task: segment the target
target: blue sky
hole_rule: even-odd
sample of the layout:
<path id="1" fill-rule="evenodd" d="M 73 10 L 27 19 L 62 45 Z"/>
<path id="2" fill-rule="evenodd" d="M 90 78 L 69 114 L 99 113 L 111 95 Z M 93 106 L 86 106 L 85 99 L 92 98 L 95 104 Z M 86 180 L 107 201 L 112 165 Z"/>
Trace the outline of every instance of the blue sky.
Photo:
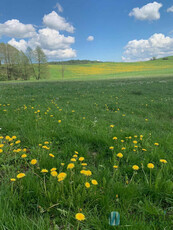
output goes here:
<path id="1" fill-rule="evenodd" d="M 34 49 L 37 45 L 41 46 L 50 60 L 77 59 L 85 59 L 107 61 L 128 61 L 147 60 L 154 56 L 159 57 L 173 55 L 173 0 L 150 1 L 148 0 L 86 0 L 22 0 L 0 0 L 0 42 L 7 42 L 19 49 L 25 51 L 28 46 Z"/>

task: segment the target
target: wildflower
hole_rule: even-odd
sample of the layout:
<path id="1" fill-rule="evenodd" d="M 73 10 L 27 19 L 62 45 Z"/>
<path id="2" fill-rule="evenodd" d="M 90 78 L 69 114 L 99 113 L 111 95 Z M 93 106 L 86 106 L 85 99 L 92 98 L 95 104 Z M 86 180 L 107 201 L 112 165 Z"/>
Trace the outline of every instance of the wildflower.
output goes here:
<path id="1" fill-rule="evenodd" d="M 98 185 L 98 182 L 95 180 L 91 180 L 92 184 L 94 185 Z"/>
<path id="2" fill-rule="evenodd" d="M 4 152 L 2 151 L 4 150 L 0 149 L 0 153 Z"/>
<path id="3" fill-rule="evenodd" d="M 11 138 L 8 136 L 6 136 L 5 139 L 8 140 Z"/>
<path id="4" fill-rule="evenodd" d="M 113 168 L 118 169 L 118 165 L 114 165 Z"/>
<path id="5" fill-rule="evenodd" d="M 68 163 L 67 169 L 72 169 L 76 166 L 72 163 L 70 163 L 69 165 Z"/>
<path id="6" fill-rule="evenodd" d="M 75 217 L 78 221 L 82 221 L 86 219 L 85 218 L 84 214 L 80 213 L 77 213 L 75 216 Z"/>
<path id="7" fill-rule="evenodd" d="M 77 157 L 76 153 L 75 155 L 72 156 L 76 158 L 77 158 Z"/>
<path id="8" fill-rule="evenodd" d="M 0 144 L 0 148 L 4 147 L 4 144 Z"/>
<path id="9" fill-rule="evenodd" d="M 122 144 L 124 141 L 125 140 L 121 140 Z"/>
<path id="10" fill-rule="evenodd" d="M 61 172 L 57 177 L 59 182 L 64 180 L 66 178 L 67 174 L 63 172 Z"/>
<path id="11" fill-rule="evenodd" d="M 125 150 L 127 148 L 123 147 L 122 146 L 121 150 Z"/>
<path id="12" fill-rule="evenodd" d="M 47 141 L 45 141 L 44 144 L 46 144 L 46 145 L 50 143 Z"/>
<path id="13" fill-rule="evenodd" d="M 79 161 L 83 161 L 84 159 L 84 157 L 80 157 L 79 160 Z"/>
<path id="14" fill-rule="evenodd" d="M 117 157 L 122 158 L 123 156 L 123 154 L 122 153 L 118 153 L 117 156 Z"/>
<path id="15" fill-rule="evenodd" d="M 39 146 L 42 146 L 42 144 L 39 144 Z"/>
<path id="16" fill-rule="evenodd" d="M 58 123 L 61 123 L 61 120 L 58 120 Z"/>
<path id="17" fill-rule="evenodd" d="M 56 157 L 54 155 L 50 153 L 49 156 L 53 158 Z"/>
<path id="18" fill-rule="evenodd" d="M 26 152 L 28 150 L 25 148 L 21 151 Z"/>
<path id="19" fill-rule="evenodd" d="M 148 122 L 148 119 L 145 119 L 146 122 Z"/>
<path id="20" fill-rule="evenodd" d="M 138 169 L 139 171 L 139 166 L 135 165 L 132 166 L 133 170 L 137 171 Z"/>
<path id="21" fill-rule="evenodd" d="M 46 169 L 42 169 L 41 172 L 43 173 L 47 173 L 49 171 Z"/>
<path id="22" fill-rule="evenodd" d="M 21 158 L 26 158 L 28 156 L 26 154 L 22 154 Z"/>
<path id="23" fill-rule="evenodd" d="M 71 158 L 72 163 L 73 162 L 76 162 L 76 159 L 75 158 Z"/>
<path id="24" fill-rule="evenodd" d="M 22 143 L 20 142 L 22 141 L 18 140 L 14 143 L 17 144 Z"/>
<path id="25" fill-rule="evenodd" d="M 112 128 L 116 125 L 110 125 L 111 129 Z"/>
<path id="26" fill-rule="evenodd" d="M 117 137 L 113 137 L 113 140 L 117 140 Z"/>
<path id="27" fill-rule="evenodd" d="M 81 163 L 82 166 L 87 166 L 87 163 Z"/>
<path id="28" fill-rule="evenodd" d="M 86 188 L 90 188 L 90 183 L 88 182 L 86 182 L 85 185 Z"/>
<path id="29" fill-rule="evenodd" d="M 38 162 L 37 161 L 36 159 L 32 159 L 30 163 L 33 165 L 34 165 Z"/>
<path id="30" fill-rule="evenodd" d="M 154 164 L 152 163 L 148 163 L 147 166 L 149 169 L 153 169 L 154 168 Z"/>
<path id="31" fill-rule="evenodd" d="M 114 150 L 114 147 L 112 146 L 109 147 L 110 150 Z"/>
<path id="32" fill-rule="evenodd" d="M 11 178 L 10 181 L 13 182 L 17 180 L 15 178 Z"/>
<path id="33" fill-rule="evenodd" d="M 25 173 L 19 173 L 17 176 L 18 179 L 25 177 Z"/>
<path id="34" fill-rule="evenodd" d="M 93 173 L 89 170 L 81 170 L 80 173 L 86 176 L 91 176 L 92 174 Z"/>
<path id="35" fill-rule="evenodd" d="M 59 174 L 55 171 L 52 171 L 51 174 L 54 178 L 55 177 Z"/>
<path id="36" fill-rule="evenodd" d="M 73 152 L 76 154 L 78 154 L 78 152 L 76 151 Z"/>
<path id="37" fill-rule="evenodd" d="M 155 146 L 159 146 L 159 143 L 154 143 Z"/>
<path id="38" fill-rule="evenodd" d="M 137 141 L 135 140 L 132 142 L 135 144 L 137 144 Z"/>
<path id="39" fill-rule="evenodd" d="M 160 162 L 166 164 L 168 162 L 164 159 L 160 159 Z"/>
<path id="40" fill-rule="evenodd" d="M 61 163 L 61 166 L 64 166 L 64 163 Z"/>
<path id="41" fill-rule="evenodd" d="M 148 151 L 146 149 L 142 149 L 142 151 Z"/>
<path id="42" fill-rule="evenodd" d="M 49 171 L 53 172 L 51 171 L 56 171 L 57 169 L 58 168 L 53 168 Z"/>

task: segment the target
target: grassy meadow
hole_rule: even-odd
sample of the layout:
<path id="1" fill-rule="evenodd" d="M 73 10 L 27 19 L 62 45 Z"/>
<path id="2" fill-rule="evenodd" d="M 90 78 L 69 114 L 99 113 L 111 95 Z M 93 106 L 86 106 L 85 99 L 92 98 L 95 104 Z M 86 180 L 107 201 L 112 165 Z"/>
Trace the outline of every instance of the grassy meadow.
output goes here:
<path id="1" fill-rule="evenodd" d="M 64 75 L 63 80 L 86 80 L 91 79 L 89 80 L 95 79 L 93 80 L 100 79 L 125 78 L 128 77 L 153 77 L 168 76 L 172 76 L 173 70 L 173 57 L 168 57 L 168 60 L 159 59 L 152 61 L 139 62 L 127 63 L 116 63 L 112 62 L 99 63 L 85 64 L 65 65 L 63 66 L 64 70 Z M 61 80 L 62 78 L 62 66 L 60 65 L 49 65 L 49 73 L 50 71 L 49 79 L 57 80 Z"/>
<path id="2" fill-rule="evenodd" d="M 173 109 L 173 77 L 155 77 L 124 79 L 113 79 L 98 81 L 58 81 L 15 83 L 0 83 L 0 229 L 5 230 L 105 230 L 113 229 L 142 230 L 171 230 L 173 226 Z M 134 68 L 142 75 L 148 71 L 162 75 L 163 72 L 169 75 L 173 69 L 173 65 L 164 67 L 160 64 L 156 70 L 154 66 L 159 60 L 142 64 L 137 67 L 133 64 L 127 64 L 130 70 L 125 71 L 122 67 L 111 64 L 106 69 L 105 64 L 96 64 L 98 69 L 94 67 L 91 76 L 98 76 L 105 78 L 108 70 L 112 75 L 125 76 L 126 72 L 135 76 Z M 86 66 L 81 66 L 73 71 L 74 66 L 66 66 L 65 79 L 74 77 L 81 72 L 84 79 Z M 108 225 L 108 216 L 113 211 L 120 212 L 120 225 L 116 227 Z M 52 79 L 58 79 L 56 72 L 60 66 L 52 66 L 51 70 L 53 75 Z M 100 75 L 101 68 L 105 74 Z"/>

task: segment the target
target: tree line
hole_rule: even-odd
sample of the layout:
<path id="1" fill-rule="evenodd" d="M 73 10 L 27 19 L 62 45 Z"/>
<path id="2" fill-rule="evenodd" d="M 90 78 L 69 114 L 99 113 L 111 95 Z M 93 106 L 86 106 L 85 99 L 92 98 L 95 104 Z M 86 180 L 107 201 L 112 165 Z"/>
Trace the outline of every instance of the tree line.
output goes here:
<path id="1" fill-rule="evenodd" d="M 0 44 L 0 79 L 1 81 L 10 80 L 29 80 L 30 78 L 34 78 L 38 80 L 42 78 L 46 78 L 46 77 L 48 73 L 47 58 L 42 49 L 38 46 L 33 50 L 29 47 L 27 49 L 25 53 L 17 49 L 9 44 L 1 43 Z"/>

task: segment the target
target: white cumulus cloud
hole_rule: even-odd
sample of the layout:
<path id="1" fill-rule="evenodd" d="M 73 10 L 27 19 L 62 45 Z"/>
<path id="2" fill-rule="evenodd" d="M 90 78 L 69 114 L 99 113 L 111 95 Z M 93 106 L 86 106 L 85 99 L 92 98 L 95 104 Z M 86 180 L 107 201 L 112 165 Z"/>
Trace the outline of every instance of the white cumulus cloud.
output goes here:
<path id="1" fill-rule="evenodd" d="M 171 6 L 171 7 L 167 9 L 167 12 L 173 12 L 173 6 Z"/>
<path id="2" fill-rule="evenodd" d="M 63 8 L 58 2 L 55 7 L 56 8 L 58 9 L 58 12 L 62 13 L 63 12 Z"/>
<path id="3" fill-rule="evenodd" d="M 46 55 L 49 59 L 57 60 L 66 59 L 74 58 L 78 55 L 76 55 L 76 51 L 75 50 L 71 48 L 69 48 L 65 49 L 51 50 L 43 49 L 43 50 Z"/>
<path id="4" fill-rule="evenodd" d="M 22 39 L 18 41 L 16 41 L 13 37 L 9 42 L 8 40 L 8 44 L 9 44 L 21 51 L 25 52 L 27 50 L 28 44 L 24 39 Z"/>
<path id="5" fill-rule="evenodd" d="M 24 24 L 20 22 L 20 21 L 16 19 L 11 19 L 13 20 L 9 20 L 2 24 L 0 24 L 0 37 L 4 35 L 5 36 L 19 38 L 25 38 L 32 37 L 35 33 L 35 28 L 30 24 Z"/>
<path id="6" fill-rule="evenodd" d="M 156 20 L 160 19 L 160 15 L 159 10 L 162 6 L 162 4 L 157 2 L 152 2 L 154 3 L 149 3 L 140 8 L 136 7 L 138 8 L 131 9 L 133 10 L 129 13 L 129 16 L 133 16 L 138 20 L 150 20 L 148 21 Z"/>
<path id="7" fill-rule="evenodd" d="M 53 10 L 50 14 L 44 15 L 43 19 L 43 23 L 46 27 L 57 30 L 60 31 L 58 30 L 63 30 L 69 32 L 69 33 L 73 33 L 74 32 L 74 28 L 70 23 L 66 22 L 65 18 L 64 18 L 60 16 L 54 11 Z"/>
<path id="8" fill-rule="evenodd" d="M 173 38 L 170 37 L 160 33 L 159 34 L 155 33 L 149 39 L 145 40 L 143 39 L 139 40 L 135 40 L 129 41 L 127 45 L 125 46 L 125 50 L 124 54 L 122 58 L 123 61 L 142 61 L 149 60 L 153 57 L 159 58 L 161 57 L 173 55 Z"/>
<path id="9" fill-rule="evenodd" d="M 88 36 L 87 41 L 93 41 L 94 40 L 94 36 Z"/>

